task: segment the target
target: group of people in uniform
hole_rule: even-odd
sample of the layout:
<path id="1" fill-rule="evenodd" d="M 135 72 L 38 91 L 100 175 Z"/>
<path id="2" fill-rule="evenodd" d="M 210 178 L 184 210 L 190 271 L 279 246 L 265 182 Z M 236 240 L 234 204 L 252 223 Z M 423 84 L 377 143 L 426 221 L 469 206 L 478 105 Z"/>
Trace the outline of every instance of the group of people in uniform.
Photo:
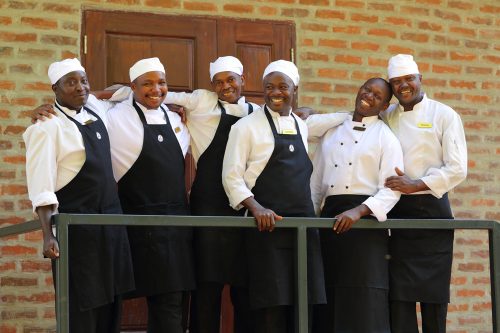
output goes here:
<path id="1" fill-rule="evenodd" d="M 389 60 L 388 79 L 371 78 L 359 88 L 353 113 L 309 114 L 309 110 L 292 111 L 300 79 L 296 65 L 282 59 L 269 64 L 263 74 L 264 106 L 247 102 L 241 94 L 245 83 L 242 63 L 233 56 L 221 57 L 209 65 L 212 91 L 200 89 L 189 93 L 168 92 L 166 70 L 157 57 L 139 60 L 129 69 L 130 87 L 120 89 L 108 100 L 100 100 L 93 96 L 83 67 L 76 58 L 52 63 L 47 72 L 55 95 L 51 118 L 30 126 L 23 135 L 26 145 L 26 172 L 30 199 L 43 227 L 43 256 L 56 260 L 60 251 L 50 222 L 54 213 L 229 216 L 254 216 L 256 229 L 122 226 L 72 226 L 69 230 L 69 274 L 70 332 L 119 332 L 121 299 L 145 296 L 148 304 L 148 333 L 183 333 L 183 294 L 191 290 L 191 333 L 219 333 L 222 288 L 228 283 L 234 310 L 234 333 L 294 332 L 295 319 L 294 231 L 274 226 L 286 217 L 334 217 L 333 230 L 308 228 L 307 237 L 309 320 L 311 332 L 417 333 L 416 302 L 421 304 L 423 332 L 445 332 L 453 243 L 453 231 L 392 230 L 389 238 L 388 230 L 349 230 L 362 217 L 384 221 L 388 218 L 453 218 L 446 193 L 466 178 L 467 161 L 465 138 L 460 118 L 450 107 L 428 98 L 421 88 L 422 77 L 411 55 L 396 55 Z M 190 145 L 196 167 L 196 176 L 187 200 L 184 172 L 184 158 Z M 164 104 L 180 104 L 186 112 L 186 123 Z M 308 154 L 309 138 L 320 140 L 312 161 Z M 34 117 L 48 114 L 47 106 L 35 110 Z M 393 94 L 399 103 L 389 104 Z"/>

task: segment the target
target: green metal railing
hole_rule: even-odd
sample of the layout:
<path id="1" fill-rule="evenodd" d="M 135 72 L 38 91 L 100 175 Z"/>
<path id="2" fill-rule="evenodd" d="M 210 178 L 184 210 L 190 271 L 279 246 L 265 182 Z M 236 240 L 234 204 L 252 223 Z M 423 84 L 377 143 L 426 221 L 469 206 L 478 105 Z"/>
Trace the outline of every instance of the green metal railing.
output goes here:
<path id="1" fill-rule="evenodd" d="M 130 225 L 153 226 L 230 227 L 255 227 L 254 218 L 234 217 L 167 216 L 102 215 L 83 215 L 61 214 L 54 217 L 55 221 L 60 250 L 60 257 L 56 265 L 56 280 L 60 282 L 56 284 L 56 309 L 58 314 L 57 327 L 57 333 L 68 333 L 69 322 L 68 311 L 68 227 L 72 225 Z M 381 223 L 371 220 L 360 220 L 352 228 L 361 229 L 478 229 L 488 230 L 489 242 L 493 332 L 500 333 L 500 301 L 495 293 L 500 290 L 500 222 L 485 220 L 446 220 L 391 220 Z M 297 229 L 297 254 L 296 258 L 297 276 L 296 294 L 297 298 L 296 307 L 298 324 L 296 332 L 301 333 L 308 333 L 307 274 L 307 228 L 331 228 L 333 219 L 313 218 L 285 218 L 277 224 L 277 228 L 292 228 Z M 0 237 L 24 233 L 40 229 L 39 221 L 31 221 L 21 224 L 0 228 Z"/>

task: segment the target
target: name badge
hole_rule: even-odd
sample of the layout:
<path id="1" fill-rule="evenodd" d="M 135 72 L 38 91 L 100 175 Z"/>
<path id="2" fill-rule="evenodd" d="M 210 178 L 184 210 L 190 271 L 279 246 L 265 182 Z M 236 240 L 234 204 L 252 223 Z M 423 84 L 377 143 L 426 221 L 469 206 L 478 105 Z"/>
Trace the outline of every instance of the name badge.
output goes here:
<path id="1" fill-rule="evenodd" d="M 91 119 L 90 119 L 86 121 L 85 120 L 84 125 L 88 125 L 93 123 L 95 121 Z"/>
<path id="2" fill-rule="evenodd" d="M 297 130 L 291 129 L 286 129 L 282 131 L 282 134 L 289 135 L 293 135 L 297 134 L 296 131 Z"/>
<path id="3" fill-rule="evenodd" d="M 175 127 L 174 131 L 176 132 L 174 133 L 178 133 L 182 130 L 181 129 L 180 127 Z"/>
<path id="4" fill-rule="evenodd" d="M 417 124 L 418 128 L 432 128 L 432 124 L 431 123 L 421 122 Z"/>

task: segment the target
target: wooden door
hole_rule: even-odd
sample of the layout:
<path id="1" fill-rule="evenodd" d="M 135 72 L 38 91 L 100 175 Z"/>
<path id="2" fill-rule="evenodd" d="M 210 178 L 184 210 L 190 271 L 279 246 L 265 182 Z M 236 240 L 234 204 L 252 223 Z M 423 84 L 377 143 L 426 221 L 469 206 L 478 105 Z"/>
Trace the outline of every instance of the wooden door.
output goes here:
<path id="1" fill-rule="evenodd" d="M 129 68 L 139 59 L 158 56 L 166 68 L 169 91 L 190 91 L 201 88 L 210 90 L 209 63 L 221 56 L 234 55 L 242 61 L 246 80 L 243 95 L 257 104 L 263 104 L 262 74 L 269 62 L 280 59 L 291 60 L 292 49 L 295 45 L 295 29 L 292 23 L 285 22 L 255 21 L 208 17 L 173 16 L 144 13 L 112 12 L 86 10 L 83 17 L 81 52 L 82 60 L 88 75 L 92 90 L 101 90 L 114 84 L 129 84 Z M 145 329 L 147 313 L 144 299 L 126 301 L 123 316 L 123 328 L 132 330 Z M 232 333 L 232 309 L 227 288 L 224 289 L 221 317 L 221 333 Z M 191 157 L 186 159 L 186 182 L 189 189 L 196 173 Z"/>

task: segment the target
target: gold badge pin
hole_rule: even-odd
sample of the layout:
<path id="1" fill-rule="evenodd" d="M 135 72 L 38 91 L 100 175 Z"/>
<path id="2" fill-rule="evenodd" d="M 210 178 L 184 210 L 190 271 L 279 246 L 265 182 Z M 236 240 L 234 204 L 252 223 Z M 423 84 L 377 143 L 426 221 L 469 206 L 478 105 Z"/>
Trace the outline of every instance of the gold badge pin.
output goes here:
<path id="1" fill-rule="evenodd" d="M 175 127 L 174 131 L 176 132 L 174 133 L 178 133 L 182 130 L 181 129 L 180 127 Z"/>
<path id="2" fill-rule="evenodd" d="M 432 128 L 432 124 L 430 123 L 424 122 L 420 122 L 417 124 L 418 128 Z"/>

